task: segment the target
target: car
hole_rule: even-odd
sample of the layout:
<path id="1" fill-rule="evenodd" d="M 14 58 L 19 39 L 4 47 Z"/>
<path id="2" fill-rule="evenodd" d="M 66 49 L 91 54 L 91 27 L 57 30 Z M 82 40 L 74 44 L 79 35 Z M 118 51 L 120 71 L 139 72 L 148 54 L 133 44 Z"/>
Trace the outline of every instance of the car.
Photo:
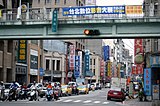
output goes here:
<path id="1" fill-rule="evenodd" d="M 80 93 L 89 94 L 89 87 L 88 89 L 87 85 L 79 85 L 77 88 L 79 92 Z"/>
<path id="2" fill-rule="evenodd" d="M 125 99 L 125 94 L 123 89 L 121 88 L 116 87 L 112 87 L 108 92 L 107 96 L 107 100 L 115 99 L 119 99 L 120 101 L 124 101 Z"/>
<path id="3" fill-rule="evenodd" d="M 71 96 L 72 92 L 72 88 L 71 88 L 67 85 L 61 85 L 62 95 L 69 96 L 67 95 Z"/>

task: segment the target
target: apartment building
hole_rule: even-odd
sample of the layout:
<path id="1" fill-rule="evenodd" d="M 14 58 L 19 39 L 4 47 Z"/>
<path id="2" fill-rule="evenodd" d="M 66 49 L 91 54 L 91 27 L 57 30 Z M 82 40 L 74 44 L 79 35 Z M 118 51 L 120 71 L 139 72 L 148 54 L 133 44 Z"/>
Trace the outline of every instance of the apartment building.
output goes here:
<path id="1" fill-rule="evenodd" d="M 0 46 L 1 44 L 0 49 L 0 80 L 4 81 L 5 82 L 10 82 L 15 81 L 15 77 L 16 71 L 15 72 L 16 66 L 16 54 L 15 49 L 16 41 L 14 40 L 0 40 Z"/>

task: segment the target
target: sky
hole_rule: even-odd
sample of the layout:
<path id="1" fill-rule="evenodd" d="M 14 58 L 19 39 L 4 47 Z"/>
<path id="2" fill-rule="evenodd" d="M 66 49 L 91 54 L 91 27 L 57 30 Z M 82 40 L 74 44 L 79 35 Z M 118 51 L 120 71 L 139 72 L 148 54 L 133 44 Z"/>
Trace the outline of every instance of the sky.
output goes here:
<path id="1" fill-rule="evenodd" d="M 97 0 L 96 3 L 97 5 L 102 6 L 116 5 L 142 5 L 143 1 L 144 0 Z"/>

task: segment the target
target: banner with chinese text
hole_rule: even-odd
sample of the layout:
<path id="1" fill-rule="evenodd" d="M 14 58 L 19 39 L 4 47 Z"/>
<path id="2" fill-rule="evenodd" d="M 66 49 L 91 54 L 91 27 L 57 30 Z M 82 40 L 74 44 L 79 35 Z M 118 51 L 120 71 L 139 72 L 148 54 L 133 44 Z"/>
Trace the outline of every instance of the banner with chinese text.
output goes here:
<path id="1" fill-rule="evenodd" d="M 150 96 L 151 96 L 151 69 L 149 68 L 145 69 L 144 70 L 144 89 L 145 95 Z"/>

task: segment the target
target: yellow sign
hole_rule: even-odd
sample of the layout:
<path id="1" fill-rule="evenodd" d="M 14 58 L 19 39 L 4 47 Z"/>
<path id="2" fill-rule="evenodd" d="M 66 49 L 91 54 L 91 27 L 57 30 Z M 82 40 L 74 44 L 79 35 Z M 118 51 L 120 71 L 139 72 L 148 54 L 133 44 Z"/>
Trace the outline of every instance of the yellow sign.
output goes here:
<path id="1" fill-rule="evenodd" d="M 140 5 L 136 6 L 126 6 L 126 14 L 142 14 L 143 12 L 142 6 Z"/>
<path id="2" fill-rule="evenodd" d="M 2 10 L 0 10 L 0 19 L 2 16 Z"/>
<path id="3" fill-rule="evenodd" d="M 108 68 L 107 66 L 108 72 L 108 76 L 112 77 L 111 76 L 111 62 L 108 62 Z"/>
<path id="4" fill-rule="evenodd" d="M 26 55 L 27 47 L 26 49 L 27 45 L 27 41 L 25 40 L 19 40 L 19 48 L 18 55 L 19 53 L 18 58 L 18 62 L 22 63 L 20 62 L 26 63 L 26 59 L 27 61 L 26 57 L 27 53 Z"/>

